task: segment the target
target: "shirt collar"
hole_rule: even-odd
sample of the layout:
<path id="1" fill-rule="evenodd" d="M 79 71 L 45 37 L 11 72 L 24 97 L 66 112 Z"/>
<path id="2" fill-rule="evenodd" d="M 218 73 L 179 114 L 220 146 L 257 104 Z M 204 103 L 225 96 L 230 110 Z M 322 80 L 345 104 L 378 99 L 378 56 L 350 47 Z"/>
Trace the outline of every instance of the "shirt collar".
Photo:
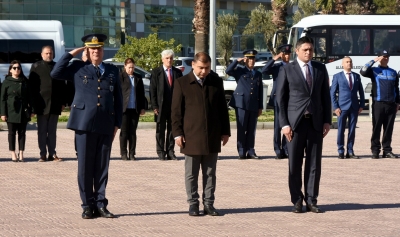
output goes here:
<path id="1" fill-rule="evenodd" d="M 308 64 L 309 67 L 312 67 L 311 62 L 310 60 L 308 63 L 302 62 L 304 61 L 299 60 L 298 56 L 296 59 L 301 68 L 304 67 L 305 64 Z"/>
<path id="2" fill-rule="evenodd" d="M 163 65 L 163 66 L 164 71 L 168 70 L 166 69 L 168 68 Z M 172 70 L 172 67 L 171 68 Z"/>
<path id="3" fill-rule="evenodd" d="M 203 85 L 206 78 L 202 78 L 204 79 L 202 80 L 193 72 L 195 71 L 192 71 L 197 81 L 200 83 L 201 83 L 202 81 Z"/>

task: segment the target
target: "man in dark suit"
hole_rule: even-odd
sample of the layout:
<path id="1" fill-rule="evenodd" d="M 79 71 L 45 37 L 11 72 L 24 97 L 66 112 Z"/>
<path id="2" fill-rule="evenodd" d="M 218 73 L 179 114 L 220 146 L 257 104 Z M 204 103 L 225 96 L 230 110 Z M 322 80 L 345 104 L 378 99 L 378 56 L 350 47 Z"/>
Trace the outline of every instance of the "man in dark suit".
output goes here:
<path id="1" fill-rule="evenodd" d="M 226 74 L 234 77 L 237 83 L 237 86 L 229 103 L 231 107 L 235 108 L 237 131 L 237 146 L 239 157 L 239 159 L 244 159 L 248 158 L 255 159 L 259 159 L 255 152 L 254 145 L 255 147 L 255 140 L 257 120 L 260 115 L 261 115 L 263 107 L 263 88 L 262 75 L 259 71 L 254 70 L 256 50 L 247 50 L 243 52 L 244 57 L 233 61 L 226 69 Z M 237 67 L 238 63 L 244 61 L 246 67 Z"/>
<path id="2" fill-rule="evenodd" d="M 114 218 L 113 214 L 107 210 L 108 201 L 105 196 L 105 192 L 108 179 L 108 173 L 110 156 L 112 143 L 116 133 L 122 122 L 122 95 L 118 69 L 116 66 L 102 62 L 104 53 L 103 46 L 107 36 L 102 34 L 93 34 L 82 37 L 85 47 L 78 48 L 64 54 L 56 64 L 50 75 L 55 79 L 65 79 L 73 81 L 75 86 L 75 94 L 67 127 L 75 131 L 76 144 L 78 155 L 78 183 L 83 210 L 82 219 L 89 219 L 96 215 L 99 215 L 106 218 Z M 86 48 L 88 48 L 88 61 L 74 61 L 69 65 L 69 61 L 75 56 L 82 52 Z"/>
<path id="3" fill-rule="evenodd" d="M 274 135 L 273 142 L 274 148 L 276 155 L 276 159 L 288 158 L 288 153 L 285 136 L 281 136 L 281 127 L 279 124 L 279 108 L 277 102 L 275 98 L 276 94 L 276 84 L 280 68 L 280 67 L 289 63 L 292 45 L 288 44 L 278 46 L 280 53 L 273 57 L 273 59 L 268 62 L 262 69 L 261 74 L 272 74 L 273 78 L 273 86 L 268 104 L 274 107 Z M 283 62 L 275 63 L 277 59 L 282 59 Z"/>
<path id="4" fill-rule="evenodd" d="M 344 134 L 347 118 L 349 124 L 347 144 L 347 149 L 346 158 L 351 158 L 358 159 L 359 157 L 355 155 L 353 149 L 355 138 L 355 132 L 358 116 L 361 112 L 365 104 L 364 92 L 361 81 L 360 75 L 351 71 L 353 66 L 351 57 L 346 56 L 342 60 L 343 71 L 338 73 L 333 76 L 332 84 L 330 89 L 330 93 L 334 111 L 338 118 L 337 122 L 338 124 L 337 146 L 338 146 L 339 159 L 344 159 Z M 357 92 L 360 97 L 360 103 L 358 99 Z"/>
<path id="5" fill-rule="evenodd" d="M 156 147 L 159 160 L 163 160 L 167 159 L 172 160 L 177 160 L 174 150 L 174 139 L 171 130 L 171 104 L 174 87 L 174 83 L 176 79 L 182 77 L 182 72 L 173 66 L 174 51 L 170 50 L 165 50 L 161 53 L 163 66 L 153 69 L 151 75 L 150 91 L 151 101 L 154 112 L 157 125 L 156 128 Z M 165 129 L 167 132 L 165 135 Z"/>
<path id="6" fill-rule="evenodd" d="M 176 143 L 181 149 L 181 153 L 185 154 L 185 183 L 190 216 L 199 216 L 199 210 L 198 178 L 200 165 L 202 169 L 203 179 L 203 196 L 204 214 L 215 216 L 219 215 L 218 211 L 213 207 L 216 181 L 216 165 L 219 151 L 221 153 L 221 140 L 223 145 L 227 144 L 230 134 L 230 127 L 228 111 L 226 104 L 222 79 L 214 72 L 210 72 L 211 66 L 211 59 L 208 54 L 201 52 L 196 54 L 192 63 L 193 71 L 175 81 L 176 82 L 173 96 L 171 112 L 173 133 Z"/>
<path id="7" fill-rule="evenodd" d="M 139 115 L 145 115 L 145 92 L 142 78 L 135 75 L 134 73 L 135 61 L 131 58 L 127 58 L 124 63 L 124 71 L 120 75 L 122 89 L 123 101 L 123 113 L 121 129 L 120 136 L 120 151 L 122 160 L 135 160 L 136 140 L 136 132 L 139 119 Z M 127 144 L 129 141 L 129 157 L 127 151 Z"/>
<path id="8" fill-rule="evenodd" d="M 302 213 L 303 199 L 306 203 L 306 210 L 317 213 L 323 212 L 317 205 L 317 201 L 321 171 L 321 166 L 323 139 L 329 131 L 332 117 L 331 102 L 329 92 L 329 80 L 327 71 L 325 65 L 312 61 L 314 47 L 311 39 L 307 37 L 301 37 L 296 44 L 296 51 L 297 57 L 293 62 L 281 67 L 277 81 L 277 100 L 280 111 L 279 122 L 282 127 L 282 131 L 288 141 L 289 163 L 289 187 L 291 196 L 291 200 L 294 205 L 293 213 Z M 304 184 L 305 196 L 302 192 L 302 169 L 304 153 L 306 157 L 304 175 Z"/>
<path id="9" fill-rule="evenodd" d="M 38 137 L 38 143 L 40 154 L 39 162 L 52 161 L 62 161 L 62 159 L 56 155 L 56 142 L 57 138 L 56 134 L 57 130 L 58 118 L 68 101 L 67 88 L 65 81 L 53 81 L 49 75 L 55 64 L 53 60 L 53 48 L 50 46 L 43 46 L 41 54 L 43 60 L 37 62 L 32 64 L 29 77 L 33 99 L 33 112 L 37 115 Z"/>

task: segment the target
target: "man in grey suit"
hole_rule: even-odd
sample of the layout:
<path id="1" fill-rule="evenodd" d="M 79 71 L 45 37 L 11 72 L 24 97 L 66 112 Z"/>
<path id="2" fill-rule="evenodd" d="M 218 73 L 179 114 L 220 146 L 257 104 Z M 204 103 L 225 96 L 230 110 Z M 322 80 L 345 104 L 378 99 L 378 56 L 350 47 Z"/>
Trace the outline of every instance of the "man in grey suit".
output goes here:
<path id="1" fill-rule="evenodd" d="M 277 81 L 277 100 L 280 111 L 279 120 L 282 127 L 282 131 L 288 141 L 289 163 L 289 187 L 291 196 L 291 200 L 294 205 L 293 213 L 302 213 L 303 199 L 306 203 L 306 210 L 316 213 L 323 212 L 317 205 L 317 199 L 319 191 L 319 185 L 321 173 L 321 167 L 323 139 L 330 130 L 331 118 L 331 102 L 329 90 L 329 80 L 327 71 L 325 65 L 317 62 L 311 61 L 314 49 L 312 39 L 305 37 L 301 37 L 296 44 L 296 51 L 297 57 L 293 62 L 281 67 Z M 304 175 L 304 184 L 305 196 L 302 191 L 302 170 L 304 151 L 306 156 Z"/>

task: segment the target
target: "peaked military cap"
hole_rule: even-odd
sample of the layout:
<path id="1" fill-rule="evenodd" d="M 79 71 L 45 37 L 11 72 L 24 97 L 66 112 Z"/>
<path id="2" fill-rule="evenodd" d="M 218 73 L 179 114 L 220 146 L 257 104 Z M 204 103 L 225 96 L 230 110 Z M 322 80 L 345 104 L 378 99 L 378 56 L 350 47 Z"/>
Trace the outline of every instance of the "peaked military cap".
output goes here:
<path id="1" fill-rule="evenodd" d="M 379 52 L 379 56 L 388 56 L 389 57 L 390 56 L 387 50 L 383 50 Z"/>
<path id="2" fill-rule="evenodd" d="M 290 44 L 283 44 L 285 45 L 280 45 L 278 48 L 279 52 L 287 53 L 291 53 L 292 52 L 291 48 L 292 50 L 292 45 Z"/>
<path id="3" fill-rule="evenodd" d="M 90 34 L 82 37 L 81 39 L 84 43 L 86 47 L 93 48 L 103 47 L 104 46 L 104 42 L 107 38 L 107 36 L 103 34 Z"/>
<path id="4" fill-rule="evenodd" d="M 253 49 L 254 50 L 247 50 L 243 51 L 243 55 L 246 57 L 255 57 L 255 54 L 256 56 L 258 52 L 257 51 Z"/>

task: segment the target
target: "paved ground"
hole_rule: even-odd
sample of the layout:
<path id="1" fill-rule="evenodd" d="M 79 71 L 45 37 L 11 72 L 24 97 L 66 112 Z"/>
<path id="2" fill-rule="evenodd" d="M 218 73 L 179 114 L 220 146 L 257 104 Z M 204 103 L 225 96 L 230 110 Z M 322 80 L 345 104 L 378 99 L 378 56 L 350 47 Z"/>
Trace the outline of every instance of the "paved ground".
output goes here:
<path id="1" fill-rule="evenodd" d="M 161 162 L 156 159 L 154 129 L 138 129 L 137 161 L 123 161 L 119 159 L 118 140 L 114 141 L 107 194 L 109 201 L 109 210 L 119 217 L 115 219 L 104 219 L 82 220 L 76 177 L 77 167 L 73 145 L 73 132 L 65 129 L 58 130 L 57 152 L 59 156 L 65 158 L 65 162 L 57 163 L 53 162 L 37 163 L 38 154 L 36 130 L 29 130 L 27 136 L 26 163 L 10 162 L 6 131 L 0 132 L 0 188 L 0 236 L 400 236 L 399 170 L 400 160 L 390 159 L 370 160 L 369 142 L 371 131 L 371 122 L 365 119 L 358 124 L 355 148 L 355 153 L 363 158 L 359 160 L 340 160 L 336 158 L 336 130 L 332 130 L 324 140 L 323 165 L 319 202 L 320 207 L 327 212 L 320 214 L 309 213 L 292 214 L 287 182 L 287 160 L 275 160 L 272 148 L 272 130 L 257 130 L 256 147 L 257 154 L 264 158 L 260 160 L 236 160 L 236 130 L 232 130 L 232 136 L 228 144 L 224 147 L 218 162 L 216 200 L 215 205 L 223 215 L 218 217 L 203 216 L 199 217 L 189 217 L 187 213 L 188 206 L 185 200 L 183 160 Z M 396 122 L 392 145 L 395 152 L 400 153 L 400 123 Z M 178 152 L 180 158 L 184 157 Z"/>

